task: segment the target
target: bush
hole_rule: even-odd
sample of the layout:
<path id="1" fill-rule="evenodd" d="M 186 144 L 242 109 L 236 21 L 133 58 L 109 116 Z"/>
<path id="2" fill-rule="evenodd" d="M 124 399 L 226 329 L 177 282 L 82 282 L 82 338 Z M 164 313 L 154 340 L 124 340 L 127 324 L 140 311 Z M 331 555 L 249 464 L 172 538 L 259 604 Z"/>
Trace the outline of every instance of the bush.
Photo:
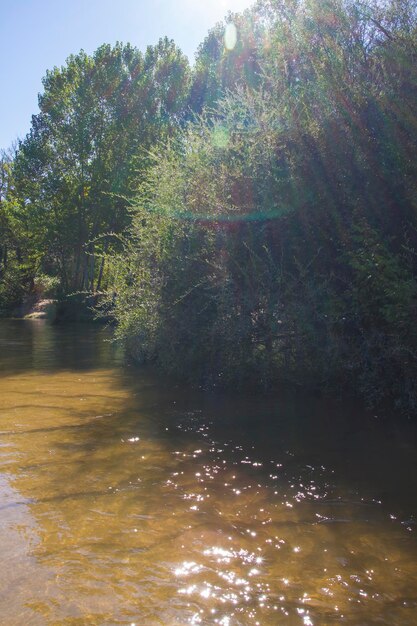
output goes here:
<path id="1" fill-rule="evenodd" d="M 45 274 L 38 273 L 34 278 L 33 287 L 33 291 L 35 295 L 39 298 L 53 298 L 57 297 L 60 287 L 60 279 L 56 276 L 52 276 Z"/>

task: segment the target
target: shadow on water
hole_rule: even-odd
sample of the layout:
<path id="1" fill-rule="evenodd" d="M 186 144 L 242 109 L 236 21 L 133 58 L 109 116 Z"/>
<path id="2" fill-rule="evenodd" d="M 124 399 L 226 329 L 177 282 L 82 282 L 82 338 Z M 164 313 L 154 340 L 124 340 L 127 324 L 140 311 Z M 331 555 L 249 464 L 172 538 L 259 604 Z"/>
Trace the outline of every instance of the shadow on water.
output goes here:
<path id="1" fill-rule="evenodd" d="M 135 367 L 123 367 L 123 357 L 119 348 L 110 341 L 112 335 L 108 329 L 89 324 L 51 325 L 41 320 L 3 320 L 0 324 L 0 376 L 29 373 L 44 374 L 62 372 L 84 373 L 113 368 L 111 385 L 127 391 L 130 411 L 123 410 L 123 426 L 133 427 L 137 409 L 151 413 L 154 406 L 158 417 L 153 423 L 156 437 L 166 438 L 165 424 L 158 432 L 162 413 L 169 416 L 194 415 L 194 426 L 186 427 L 196 431 L 199 417 L 210 420 L 213 435 L 222 440 L 241 438 L 244 445 L 257 447 L 265 455 L 285 454 L 287 449 L 302 460 L 316 465 L 324 462 L 346 475 L 346 480 L 358 484 L 376 484 L 376 497 L 387 495 L 396 498 L 403 485 L 416 487 L 417 445 L 417 430 L 414 424 L 403 420 L 383 420 L 353 404 L 319 399 L 287 388 L 278 395 L 266 395 L 214 393 L 201 393 L 179 387 Z M 112 414 L 98 423 L 59 425 L 51 428 L 84 429 L 87 449 L 100 437 L 105 442 L 120 427 Z M 77 385 L 66 388 L 63 396 L 59 388 L 48 392 L 49 404 L 42 404 L 44 410 L 73 411 L 65 405 L 71 396 L 78 397 Z M 19 389 L 19 402 L 14 404 L 14 409 L 30 409 L 34 391 L 29 387 Z M 99 393 L 83 389 L 83 398 L 100 399 Z M 101 397 L 105 401 L 107 390 Z"/>
<path id="2" fill-rule="evenodd" d="M 325 401 L 288 389 L 274 395 L 205 393 L 182 388 L 145 370 L 126 365 L 104 329 L 88 326 L 53 327 L 41 322 L 8 321 L 0 323 L 0 447 L 1 451 L 0 536 L 6 573 L 0 575 L 0 614 L 4 623 L 12 624 L 218 624 L 222 626 L 293 624 L 386 624 L 402 626 L 413 623 L 417 599 L 417 551 L 414 522 L 417 509 L 417 438 L 414 424 L 383 421 L 351 404 Z"/>

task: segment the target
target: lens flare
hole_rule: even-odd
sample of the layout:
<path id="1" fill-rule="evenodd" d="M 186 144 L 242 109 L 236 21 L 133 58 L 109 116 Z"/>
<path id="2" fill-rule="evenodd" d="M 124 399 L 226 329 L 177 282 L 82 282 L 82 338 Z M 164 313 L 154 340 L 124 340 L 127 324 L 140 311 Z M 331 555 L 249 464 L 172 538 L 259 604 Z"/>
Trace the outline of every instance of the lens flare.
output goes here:
<path id="1" fill-rule="evenodd" d="M 226 26 L 225 30 L 224 39 L 225 48 L 230 51 L 234 49 L 236 45 L 237 39 L 237 30 L 235 25 L 233 22 L 229 22 Z"/>

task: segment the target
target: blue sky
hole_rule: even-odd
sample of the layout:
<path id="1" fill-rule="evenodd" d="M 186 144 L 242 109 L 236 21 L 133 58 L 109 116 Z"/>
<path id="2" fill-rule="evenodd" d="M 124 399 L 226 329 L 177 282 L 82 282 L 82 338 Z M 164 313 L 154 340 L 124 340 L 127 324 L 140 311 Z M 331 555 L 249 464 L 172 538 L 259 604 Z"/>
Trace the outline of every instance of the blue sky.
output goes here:
<path id="1" fill-rule="evenodd" d="M 239 11 L 253 4 L 253 0 L 0 0 L 0 72 L 2 91 L 0 99 L 0 148 L 6 148 L 19 137 L 23 138 L 30 128 L 31 115 L 38 112 L 37 95 L 42 89 L 41 80 L 47 69 L 64 64 L 66 58 L 72 53 L 77 53 L 81 48 L 90 53 L 103 43 L 129 42 L 143 50 L 150 44 L 154 44 L 162 36 L 172 37 L 192 62 L 198 45 L 204 38 L 209 28 L 224 17 L 229 10 Z"/>

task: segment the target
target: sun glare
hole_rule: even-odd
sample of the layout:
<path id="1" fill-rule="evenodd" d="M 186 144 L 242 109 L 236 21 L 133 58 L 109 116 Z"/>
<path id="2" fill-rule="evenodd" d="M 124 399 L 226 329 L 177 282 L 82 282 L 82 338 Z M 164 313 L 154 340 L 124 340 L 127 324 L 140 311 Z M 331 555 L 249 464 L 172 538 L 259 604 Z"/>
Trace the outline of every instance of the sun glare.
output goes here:
<path id="1" fill-rule="evenodd" d="M 233 22 L 229 22 L 226 26 L 225 30 L 224 39 L 225 48 L 228 50 L 233 50 L 236 44 L 237 40 L 237 31 L 236 27 Z"/>
<path id="2" fill-rule="evenodd" d="M 213 4 L 222 9 L 225 13 L 229 11 L 242 11 L 254 4 L 254 0 L 216 0 Z"/>
<path id="3" fill-rule="evenodd" d="M 196 3 L 195 0 L 185 0 L 185 3 L 190 11 L 194 13 L 198 13 L 208 20 L 214 23 L 225 18 L 229 12 L 241 12 L 253 5 L 256 0 L 213 0 L 212 2 Z"/>

